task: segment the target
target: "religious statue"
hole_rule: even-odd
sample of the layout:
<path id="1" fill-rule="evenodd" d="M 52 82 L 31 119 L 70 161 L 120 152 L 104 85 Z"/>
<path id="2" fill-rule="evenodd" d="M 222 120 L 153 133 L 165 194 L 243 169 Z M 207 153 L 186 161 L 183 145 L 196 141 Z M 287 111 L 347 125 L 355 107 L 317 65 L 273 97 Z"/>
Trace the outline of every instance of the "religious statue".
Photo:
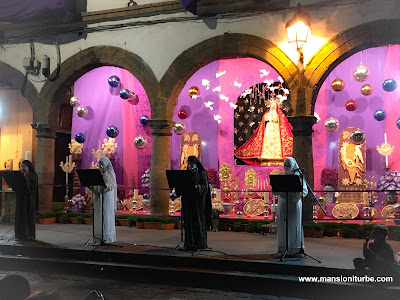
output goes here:
<path id="1" fill-rule="evenodd" d="M 192 131 L 184 134 L 184 135 L 181 139 L 181 145 L 180 164 L 180 168 L 181 170 L 185 170 L 187 166 L 187 158 L 190 156 L 194 156 L 200 160 L 201 158 L 201 138 L 199 134 L 196 132 Z"/>
<path id="2" fill-rule="evenodd" d="M 264 115 L 259 125 L 248 140 L 234 152 L 236 157 L 251 165 L 279 165 L 283 164 L 283 159 L 292 155 L 293 136 L 291 130 L 292 128 L 284 114 L 279 107 L 280 104 L 279 99 L 274 97 L 270 101 L 270 107 Z"/>

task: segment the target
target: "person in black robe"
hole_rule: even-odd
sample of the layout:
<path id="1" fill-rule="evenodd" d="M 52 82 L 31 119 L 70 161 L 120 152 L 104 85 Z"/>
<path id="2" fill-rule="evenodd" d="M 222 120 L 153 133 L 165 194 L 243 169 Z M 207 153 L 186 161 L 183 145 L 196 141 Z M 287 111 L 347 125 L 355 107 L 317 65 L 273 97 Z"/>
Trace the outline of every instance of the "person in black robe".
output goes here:
<path id="1" fill-rule="evenodd" d="M 209 228 L 211 220 L 211 212 L 212 208 L 210 187 L 207 174 L 204 168 L 198 159 L 194 156 L 188 156 L 187 170 L 190 170 L 192 174 L 194 188 L 188 188 L 182 191 L 177 191 L 177 193 L 182 194 L 181 202 L 183 206 L 181 210 L 185 235 L 184 245 L 184 249 L 190 251 L 195 251 L 198 249 L 208 249 L 207 240 L 207 229 Z"/>
<path id="2" fill-rule="evenodd" d="M 15 239 L 25 241 L 34 240 L 36 236 L 35 235 L 36 213 L 39 206 L 38 187 L 38 177 L 32 164 L 29 160 L 23 160 L 20 165 L 20 170 L 24 175 L 26 182 L 26 187 L 23 188 L 16 191 L 15 225 Z"/>

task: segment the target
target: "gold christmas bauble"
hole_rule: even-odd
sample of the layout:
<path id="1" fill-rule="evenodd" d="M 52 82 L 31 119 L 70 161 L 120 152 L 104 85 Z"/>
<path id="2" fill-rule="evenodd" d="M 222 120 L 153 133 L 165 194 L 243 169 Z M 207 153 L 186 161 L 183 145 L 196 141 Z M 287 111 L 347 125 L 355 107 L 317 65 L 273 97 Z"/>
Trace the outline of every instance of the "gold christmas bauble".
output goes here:
<path id="1" fill-rule="evenodd" d="M 331 86 L 332 90 L 335 91 L 341 91 L 343 90 L 345 86 L 345 82 L 341 79 L 340 78 L 336 78 L 336 79 L 332 81 Z"/>
<path id="2" fill-rule="evenodd" d="M 372 85 L 368 84 L 364 84 L 361 88 L 361 93 L 366 96 L 371 95 L 373 91 L 373 89 Z"/>
<path id="3" fill-rule="evenodd" d="M 195 99 L 196 98 L 200 96 L 200 89 L 198 88 L 199 87 L 193 86 L 189 88 L 188 92 L 189 96 Z"/>

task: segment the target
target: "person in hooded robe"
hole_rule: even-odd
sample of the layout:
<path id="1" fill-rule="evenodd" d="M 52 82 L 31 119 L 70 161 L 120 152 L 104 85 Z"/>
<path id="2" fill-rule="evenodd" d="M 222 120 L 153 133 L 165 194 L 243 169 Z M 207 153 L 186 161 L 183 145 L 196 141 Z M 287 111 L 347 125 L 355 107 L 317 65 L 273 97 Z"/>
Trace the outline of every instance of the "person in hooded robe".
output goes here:
<path id="1" fill-rule="evenodd" d="M 26 188 L 16 190 L 15 226 L 15 239 L 25 241 L 31 240 L 35 240 L 36 236 L 35 235 L 36 213 L 39 207 L 38 178 L 38 177 L 32 164 L 29 160 L 23 160 L 19 166 L 20 170 L 23 174 L 26 181 Z"/>
<path id="2" fill-rule="evenodd" d="M 307 196 L 308 192 L 306 181 L 300 179 L 303 184 L 303 188 L 302 192 L 289 192 L 288 194 L 285 192 L 276 192 L 272 191 L 272 194 L 279 196 L 278 200 L 277 219 L 277 253 L 283 253 L 286 249 L 286 217 L 288 220 L 288 248 L 285 256 L 293 256 L 300 253 L 300 249 L 304 247 L 304 237 L 302 225 L 302 198 Z M 284 172 L 280 175 L 298 175 L 300 178 L 299 167 L 295 159 L 291 157 L 289 157 L 284 160 Z M 288 204 L 288 215 L 286 215 L 287 209 Z"/>
<path id="3" fill-rule="evenodd" d="M 118 199 L 117 194 L 117 187 L 116 176 L 111 161 L 106 157 L 104 156 L 99 159 L 98 165 L 103 177 L 106 186 L 93 186 L 93 202 L 94 212 L 93 216 L 94 236 L 93 245 L 98 245 L 102 242 L 106 244 L 112 243 L 116 241 L 115 218 L 116 207 Z M 103 234 L 103 240 L 101 240 L 102 234 Z M 103 226 L 103 232 L 102 231 Z"/>
<path id="4" fill-rule="evenodd" d="M 182 195 L 181 201 L 182 205 L 181 213 L 182 211 L 184 234 L 184 249 L 190 251 L 195 251 L 198 249 L 204 249 L 208 248 L 207 239 L 207 229 L 210 227 L 212 206 L 211 201 L 211 192 L 207 174 L 204 168 L 198 159 L 194 156 L 189 156 L 187 162 L 187 170 L 191 171 L 193 182 L 193 188 L 188 188 L 181 191 L 176 191 L 178 195 Z"/>

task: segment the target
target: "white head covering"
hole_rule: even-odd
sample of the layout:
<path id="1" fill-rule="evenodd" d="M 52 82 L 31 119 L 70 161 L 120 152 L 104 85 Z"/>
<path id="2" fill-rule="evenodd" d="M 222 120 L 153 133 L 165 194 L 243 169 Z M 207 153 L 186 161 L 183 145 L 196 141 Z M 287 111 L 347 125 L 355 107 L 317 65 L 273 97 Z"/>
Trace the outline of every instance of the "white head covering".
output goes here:
<path id="1" fill-rule="evenodd" d="M 284 161 L 284 165 L 285 163 L 285 162 L 289 162 L 291 167 L 290 172 L 289 174 L 293 174 L 293 171 L 297 169 L 298 171 L 299 167 L 296 161 L 293 157 L 287 157 Z"/>
<path id="2" fill-rule="evenodd" d="M 107 157 L 103 156 L 99 159 L 99 163 L 101 161 L 105 166 L 105 171 L 103 175 L 108 179 L 104 180 L 106 181 L 107 185 L 108 188 L 113 191 L 114 199 L 113 204 L 114 202 L 114 211 L 116 211 L 117 204 L 118 202 L 117 191 L 117 187 L 116 176 L 111 162 Z"/>

